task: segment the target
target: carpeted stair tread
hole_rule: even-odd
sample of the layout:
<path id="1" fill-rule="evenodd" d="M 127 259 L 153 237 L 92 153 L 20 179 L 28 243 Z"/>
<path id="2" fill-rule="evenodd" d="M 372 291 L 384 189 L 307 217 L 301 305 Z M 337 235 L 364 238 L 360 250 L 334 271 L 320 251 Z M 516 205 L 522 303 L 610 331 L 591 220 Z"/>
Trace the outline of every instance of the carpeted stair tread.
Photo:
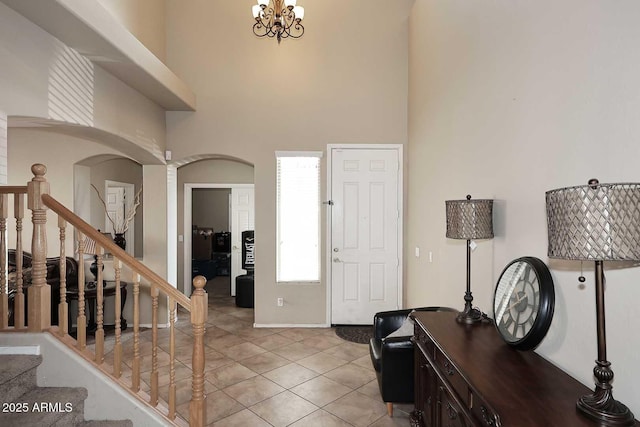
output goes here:
<path id="1" fill-rule="evenodd" d="M 0 386 L 20 375 L 40 365 L 42 357 L 38 355 L 0 355 Z"/>
<path id="2" fill-rule="evenodd" d="M 84 401 L 88 394 L 85 388 L 55 387 L 39 387 L 31 390 L 21 396 L 13 402 L 27 408 L 27 412 L 0 413 L 0 426 L 71 426 L 84 420 Z"/>
<path id="3" fill-rule="evenodd" d="M 0 390 L 3 390 L 0 394 L 0 403 L 14 402 L 23 394 L 33 389 L 37 386 L 36 369 L 42 360 L 41 356 L 27 355 L 4 355 L 0 357 Z"/>

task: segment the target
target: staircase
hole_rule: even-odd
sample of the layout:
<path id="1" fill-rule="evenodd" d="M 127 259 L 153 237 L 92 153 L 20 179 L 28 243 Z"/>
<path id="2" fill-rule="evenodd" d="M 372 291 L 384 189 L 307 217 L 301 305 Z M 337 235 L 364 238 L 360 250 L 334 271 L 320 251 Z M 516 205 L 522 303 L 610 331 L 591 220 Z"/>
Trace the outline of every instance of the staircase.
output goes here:
<path id="1" fill-rule="evenodd" d="M 204 345 L 207 317 L 206 277 L 198 276 L 193 281 L 194 291 L 189 298 L 150 268 L 127 253 L 110 239 L 79 217 L 50 195 L 45 165 L 35 164 L 30 168 L 35 177 L 24 186 L 0 186 L 0 337 L 6 338 L 20 334 L 48 336 L 80 358 L 92 374 L 100 373 L 114 382 L 115 391 L 143 405 L 145 420 L 161 416 L 163 425 L 204 427 L 207 419 L 207 397 L 204 392 L 205 376 L 205 356 Z M 0 360 L 0 426 L 46 425 L 59 426 L 88 425 L 114 425 L 110 423 L 84 422 L 84 408 L 87 391 L 82 388 L 37 388 L 33 371 L 41 360 L 22 361 L 23 357 L 15 357 L 10 360 Z M 187 422 L 177 414 L 176 357 L 179 351 L 184 352 L 185 343 L 176 344 L 176 324 L 178 307 L 188 313 L 191 325 L 191 396 Z M 105 253 L 111 254 L 114 283 L 113 325 L 114 341 L 108 352 L 112 354 L 105 361 L 105 321 L 103 257 Z M 77 316 L 70 320 L 66 268 L 67 253 L 74 253 L 78 262 L 78 271 L 71 290 L 77 294 Z M 133 351 L 123 351 L 121 313 L 124 304 L 130 304 L 133 320 Z M 17 261 L 15 271 L 7 272 L 8 239 L 8 224 L 15 220 L 15 256 Z M 87 344 L 87 322 L 89 290 L 95 300 L 95 344 Z M 58 246 L 59 272 L 55 278 L 51 277 L 47 268 L 48 240 L 51 247 Z M 97 269 L 94 289 L 87 286 L 84 265 L 85 255 L 93 255 Z M 31 212 L 31 241 L 25 245 L 23 222 L 26 206 Z M 47 211 L 57 216 L 57 232 L 47 237 Z M 30 275 L 26 274 L 23 264 L 25 246 L 31 250 Z M 52 363 L 59 368 L 57 374 L 71 367 L 65 359 L 55 359 Z M 29 415 L 16 413 L 16 407 L 8 404 L 22 402 Z M 107 401 L 99 401 L 100 408 L 118 413 Z M 150 326 L 151 337 L 142 338 L 141 325 Z M 86 409 L 91 415 L 95 404 L 92 391 Z M 128 287 L 133 296 L 125 301 L 121 294 L 123 288 Z M 76 324 L 77 335 L 69 335 L 71 324 Z M 56 298 L 52 300 L 52 285 L 48 282 L 56 283 Z M 140 386 L 143 381 L 149 385 L 148 393 Z M 70 372 L 69 376 L 76 379 L 80 372 Z M 167 393 L 167 399 L 161 398 L 161 390 Z M 49 366 L 51 360 L 47 357 L 44 365 Z M 39 406 L 41 402 L 45 402 L 45 411 Z M 73 411 L 66 412 L 68 402 Z M 135 419 L 135 414 L 128 414 L 127 418 Z M 3 395 L 3 390 L 16 390 Z M 159 355 L 169 355 L 162 361 Z M 11 293 L 11 312 L 8 307 Z M 150 371 L 143 379 L 142 372 Z"/>
<path id="2" fill-rule="evenodd" d="M 38 387 L 36 381 L 36 370 L 42 361 L 42 356 L 26 355 L 0 355 L 0 388 L 2 392 L 0 399 L 0 426 L 32 426 L 36 427 L 51 426 L 61 426 L 132 427 L 132 422 L 128 420 L 116 421 L 84 421 L 84 401 L 87 396 L 87 391 L 83 388 L 59 387 Z"/>

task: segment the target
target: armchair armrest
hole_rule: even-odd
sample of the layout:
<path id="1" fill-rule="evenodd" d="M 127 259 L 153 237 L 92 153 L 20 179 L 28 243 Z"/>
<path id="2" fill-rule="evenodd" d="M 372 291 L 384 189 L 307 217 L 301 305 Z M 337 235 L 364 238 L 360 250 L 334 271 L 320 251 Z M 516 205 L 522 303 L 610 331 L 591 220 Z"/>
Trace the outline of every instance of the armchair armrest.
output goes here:
<path id="1" fill-rule="evenodd" d="M 374 339 L 379 341 L 402 326 L 402 324 L 412 310 L 413 309 L 407 309 L 403 310 L 396 310 L 376 313 L 374 317 Z"/>

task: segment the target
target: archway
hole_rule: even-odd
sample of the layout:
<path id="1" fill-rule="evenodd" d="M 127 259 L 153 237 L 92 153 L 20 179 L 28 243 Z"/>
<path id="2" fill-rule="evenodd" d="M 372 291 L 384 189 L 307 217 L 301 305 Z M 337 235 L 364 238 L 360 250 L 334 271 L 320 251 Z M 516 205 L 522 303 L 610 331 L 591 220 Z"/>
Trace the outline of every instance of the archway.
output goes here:
<path id="1" fill-rule="evenodd" d="M 214 155 L 201 155 L 173 163 L 176 169 L 175 177 L 176 191 L 175 204 L 176 208 L 175 229 L 177 234 L 175 260 L 176 258 L 178 288 L 189 296 L 191 289 L 192 270 L 194 255 L 192 246 L 193 225 L 198 225 L 199 229 L 213 229 L 212 224 L 207 224 L 200 220 L 201 224 L 193 224 L 193 192 L 202 189 L 204 194 L 208 190 L 222 192 L 227 190 L 229 195 L 233 191 L 245 188 L 253 188 L 254 178 L 253 165 L 246 161 L 228 156 Z M 233 268 L 239 257 L 239 227 L 233 233 L 233 211 L 230 203 L 219 202 L 218 208 L 226 210 L 229 224 L 228 229 L 223 226 L 218 225 L 216 230 L 211 230 L 212 234 L 225 232 L 230 234 L 229 253 L 229 278 L 233 284 L 232 278 L 240 268 Z M 218 271 L 209 272 L 211 276 L 216 273 L 227 273 L 220 266 L 225 252 L 216 253 L 215 247 L 211 251 L 211 261 L 210 266 Z M 207 258 L 207 254 L 200 254 L 201 258 Z M 238 241 L 235 245 L 234 240 Z"/>

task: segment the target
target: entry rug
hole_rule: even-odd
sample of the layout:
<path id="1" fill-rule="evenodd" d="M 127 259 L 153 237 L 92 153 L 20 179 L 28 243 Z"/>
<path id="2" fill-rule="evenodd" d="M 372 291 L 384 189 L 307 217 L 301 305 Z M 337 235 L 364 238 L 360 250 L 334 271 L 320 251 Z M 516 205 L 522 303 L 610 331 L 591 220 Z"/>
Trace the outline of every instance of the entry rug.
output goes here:
<path id="1" fill-rule="evenodd" d="M 341 338 L 348 341 L 360 344 L 368 344 L 370 340 L 373 336 L 373 326 L 366 325 L 364 326 L 358 326 L 347 325 L 343 326 L 337 326 L 335 329 L 336 335 Z"/>

